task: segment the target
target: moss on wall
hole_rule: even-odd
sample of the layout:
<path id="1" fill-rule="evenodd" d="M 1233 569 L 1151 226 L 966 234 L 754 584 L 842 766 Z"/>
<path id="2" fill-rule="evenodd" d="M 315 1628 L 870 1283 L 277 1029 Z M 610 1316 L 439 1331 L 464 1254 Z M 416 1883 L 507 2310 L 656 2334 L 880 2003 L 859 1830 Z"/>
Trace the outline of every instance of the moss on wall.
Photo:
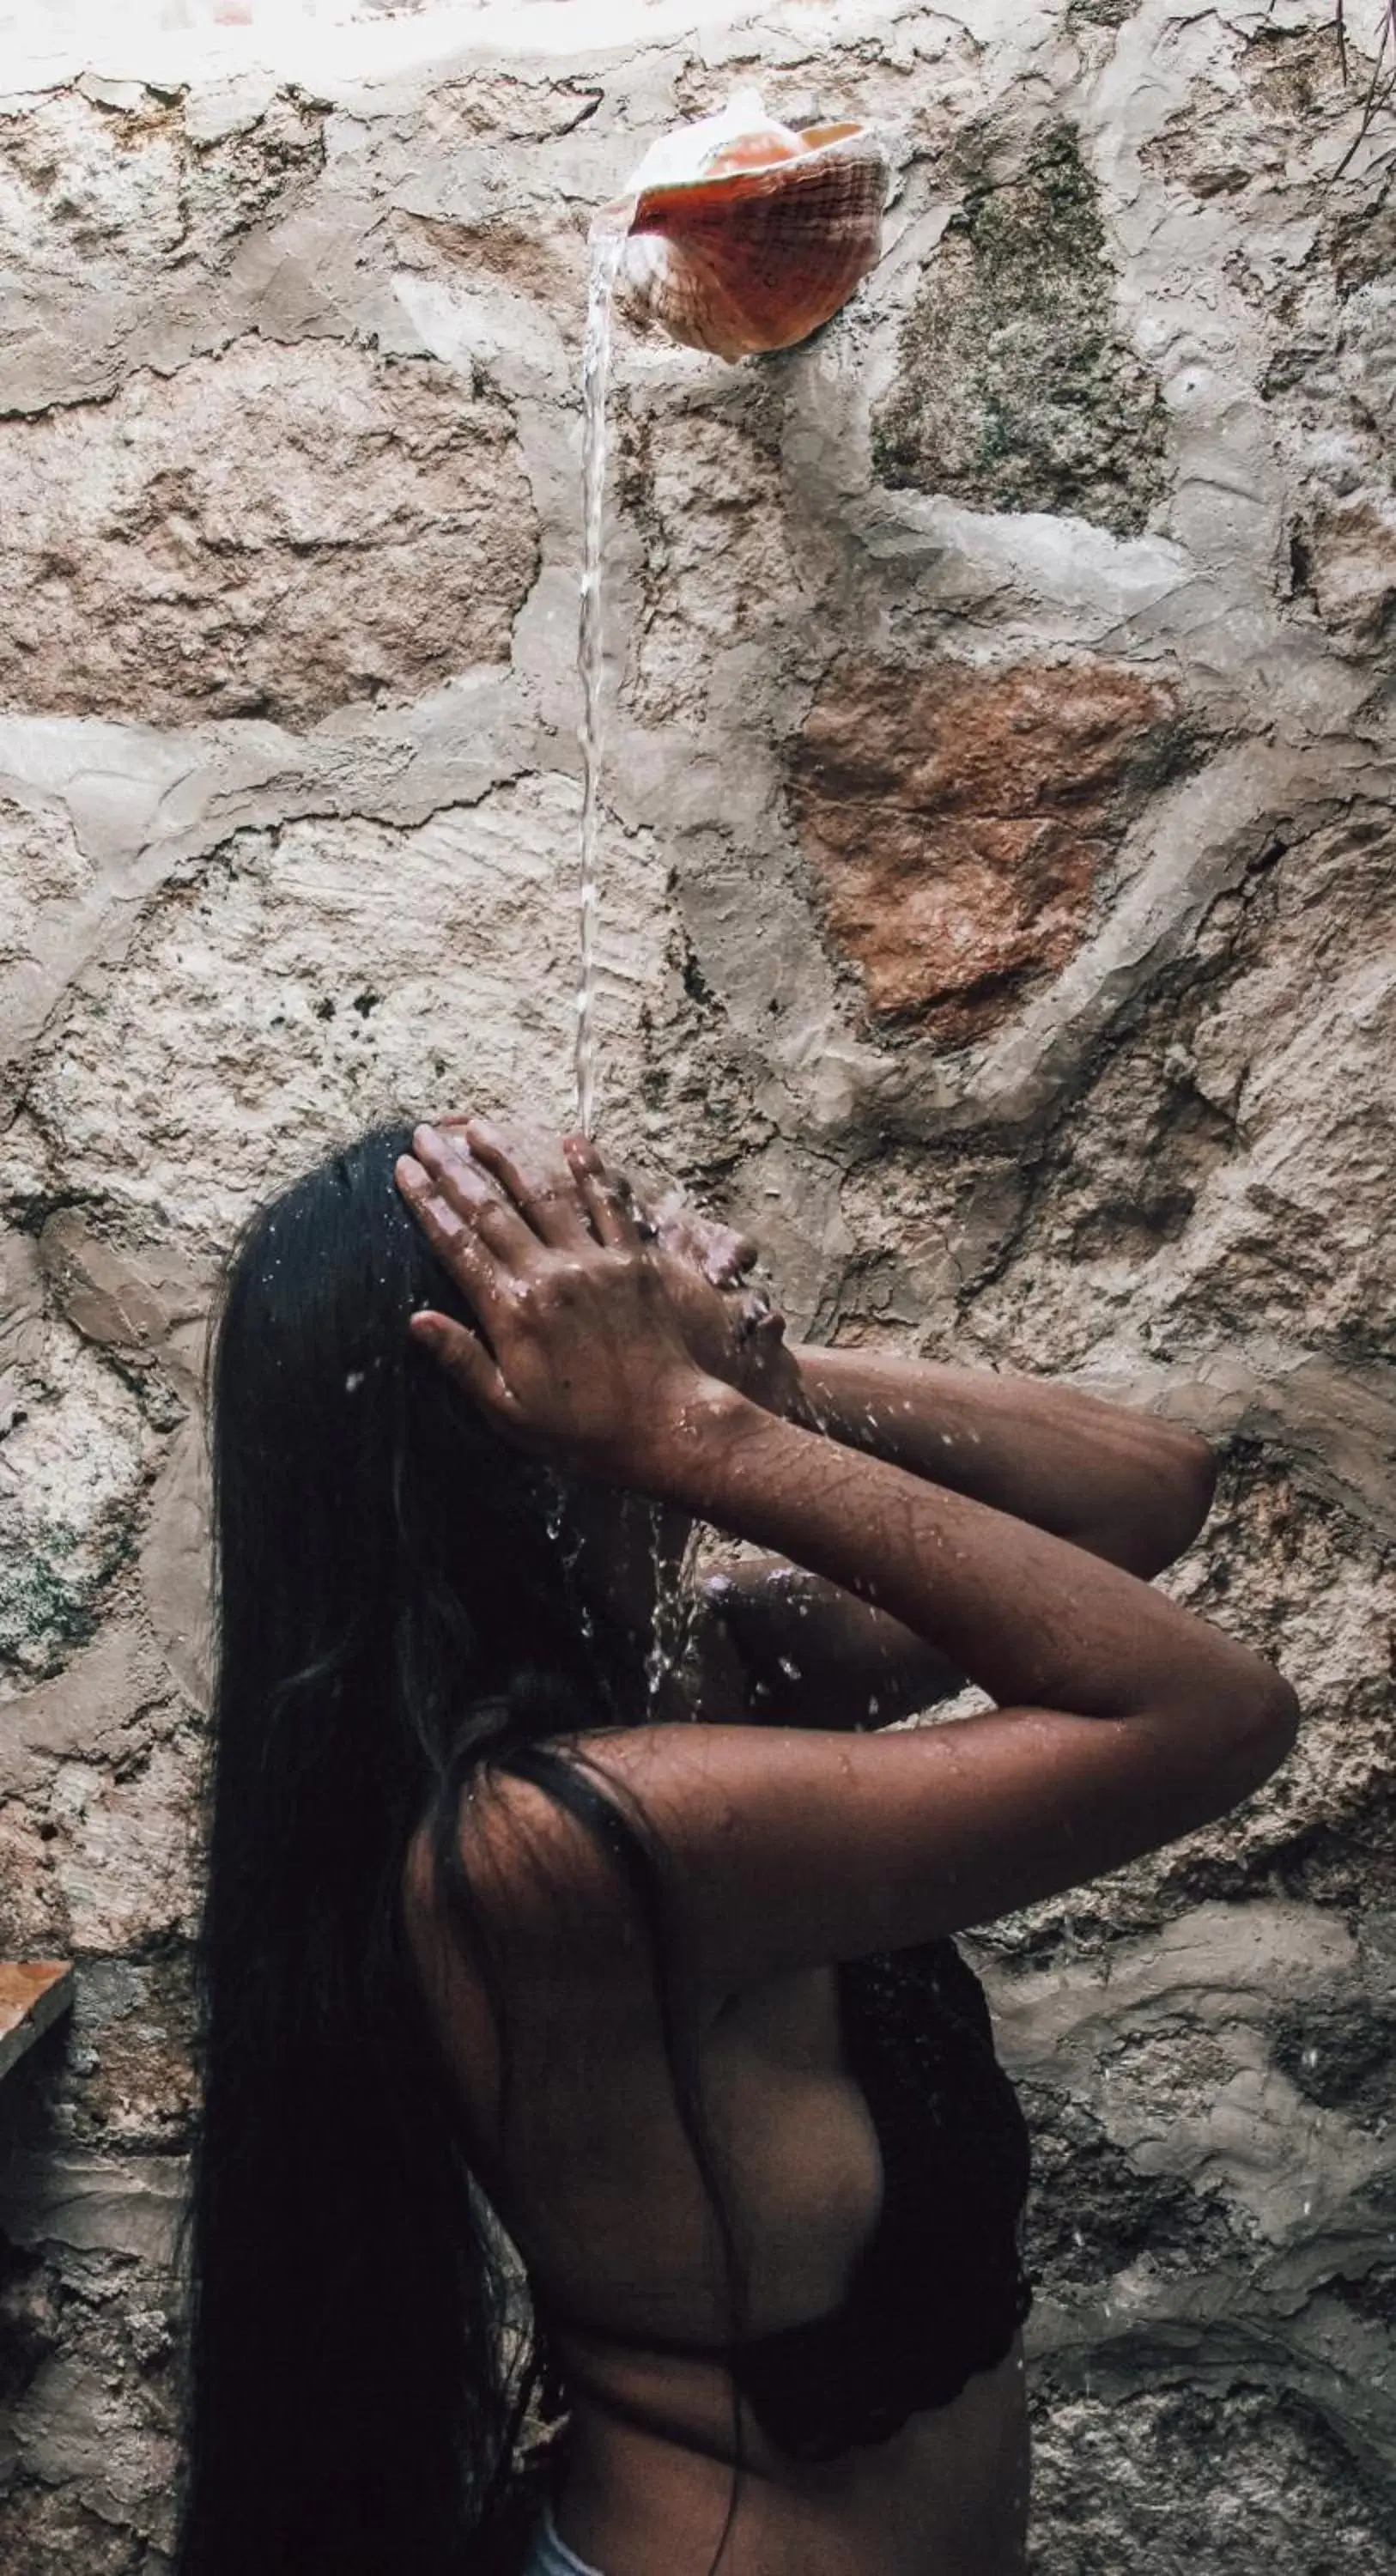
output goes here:
<path id="1" fill-rule="evenodd" d="M 875 418 L 874 459 L 886 484 L 939 492 L 987 510 L 1066 513 L 1125 535 L 1141 529 L 1166 480 L 1167 417 L 1158 385 L 1131 350 L 1115 316 L 1115 285 L 1096 189 L 1073 128 L 1062 122 L 1034 137 L 1019 176 L 996 181 L 984 171 L 972 179 L 925 276 L 902 336 L 897 380 Z"/>

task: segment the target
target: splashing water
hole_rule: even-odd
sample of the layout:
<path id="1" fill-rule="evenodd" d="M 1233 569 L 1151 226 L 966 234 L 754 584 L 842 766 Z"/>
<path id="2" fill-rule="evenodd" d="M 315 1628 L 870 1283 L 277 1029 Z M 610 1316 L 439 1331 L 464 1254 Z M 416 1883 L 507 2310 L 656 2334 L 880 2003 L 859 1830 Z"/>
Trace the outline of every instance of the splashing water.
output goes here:
<path id="1" fill-rule="evenodd" d="M 578 658 L 582 689 L 582 716 L 579 733 L 583 770 L 583 795 L 579 842 L 579 978 L 576 999 L 573 1067 L 577 1122 L 584 1135 L 594 1134 L 597 1100 L 595 1009 L 597 866 L 603 736 L 602 710 L 604 646 L 602 572 L 607 431 L 607 391 L 611 356 L 613 295 L 626 241 L 630 208 L 608 207 L 592 226 L 587 317 L 582 372 L 583 432 L 583 539 Z"/>
<path id="2" fill-rule="evenodd" d="M 666 1559 L 663 1543 L 663 1506 L 650 1505 L 651 1551 L 655 1585 L 652 1640 L 645 1666 L 648 1712 L 652 1721 L 662 1715 L 661 1698 L 669 1681 L 681 1680 L 692 1641 L 695 1607 L 692 1587 L 702 1535 L 700 1524 L 690 1526 L 677 1565 Z"/>

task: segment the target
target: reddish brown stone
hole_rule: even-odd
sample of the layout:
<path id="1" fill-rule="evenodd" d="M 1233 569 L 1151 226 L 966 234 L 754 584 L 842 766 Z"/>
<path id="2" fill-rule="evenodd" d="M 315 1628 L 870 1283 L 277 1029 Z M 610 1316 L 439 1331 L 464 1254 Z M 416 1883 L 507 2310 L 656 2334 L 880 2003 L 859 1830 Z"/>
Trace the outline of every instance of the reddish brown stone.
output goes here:
<path id="1" fill-rule="evenodd" d="M 797 816 L 832 943 L 860 968 L 870 1010 L 891 1019 L 920 1018 L 950 1046 L 982 1037 L 1016 1007 L 1026 987 L 1063 966 L 1085 932 L 1102 872 L 1162 765 L 1175 714 L 1168 692 L 1136 673 L 1105 664 L 1040 665 L 984 670 L 946 663 L 920 673 L 881 663 L 844 663 L 825 682 L 796 751 L 793 778 Z"/>

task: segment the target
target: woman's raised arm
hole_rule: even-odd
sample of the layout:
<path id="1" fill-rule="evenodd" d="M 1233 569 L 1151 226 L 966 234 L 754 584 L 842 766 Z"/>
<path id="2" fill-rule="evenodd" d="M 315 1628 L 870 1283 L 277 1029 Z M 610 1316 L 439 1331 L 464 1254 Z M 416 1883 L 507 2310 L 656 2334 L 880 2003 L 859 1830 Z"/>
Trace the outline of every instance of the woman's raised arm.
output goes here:
<path id="1" fill-rule="evenodd" d="M 777 1417 L 693 1364 L 660 1277 L 592 1148 L 574 1143 L 575 1203 L 523 1205 L 426 1131 L 402 1184 L 479 1322 L 476 1334 L 441 1317 L 416 1326 L 499 1429 L 576 1467 L 648 1493 L 783 1555 L 887 1611 L 966 1672 L 1000 1704 L 995 1712 L 911 1735 L 856 1738 L 716 1726 L 637 1728 L 584 1739 L 597 1766 L 638 1800 L 671 1855 L 703 1984 L 715 1995 L 789 1968 L 964 1928 L 1104 1872 L 1223 1813 L 1275 1768 L 1294 1738 L 1295 1696 L 1271 1666 L 1124 1571 L 1039 1528 Z M 539 1794 L 523 1786 L 529 1879 L 541 1830 L 583 1871 L 606 1870 L 566 1818 L 545 1826 Z"/>
<path id="2" fill-rule="evenodd" d="M 889 1610 L 1000 1702 L 995 1712 L 907 1734 L 846 1738 L 779 1730 L 669 1728 L 608 1737 L 594 1748 L 599 1765 L 634 1792 L 683 1871 L 696 1950 L 713 1993 L 822 1957 L 849 1956 L 969 1927 L 1102 1874 L 1221 1815 L 1259 1785 L 1289 1752 L 1298 1720 L 1294 1693 L 1272 1667 L 1125 1572 L 1017 1520 L 782 1422 L 726 1389 L 636 1463 L 647 1489 L 789 1557 Z"/>
<path id="3" fill-rule="evenodd" d="M 1215 1483 L 1214 1460 L 1204 1441 L 1189 1432 L 1052 1382 L 852 1349 L 796 1348 L 800 1414 L 831 1438 L 1030 1523 L 1147 1579 L 1173 1561 L 1194 1539 L 1206 1519 Z M 855 1727 L 882 1724 L 922 1709 L 959 1688 L 965 1677 L 902 1626 L 823 1579 L 775 1559 L 740 1563 L 709 1583 L 706 1594 L 749 1673 L 753 1713 L 771 1722 Z"/>
<path id="4" fill-rule="evenodd" d="M 1158 1573 L 1189 1546 L 1207 1519 L 1215 1483 L 1215 1464 L 1206 1443 L 1186 1430 L 1102 1401 L 1057 1382 L 858 1350 L 806 1346 L 793 1352 L 812 1419 L 829 1435 L 1030 1523 L 1144 1577 Z"/>

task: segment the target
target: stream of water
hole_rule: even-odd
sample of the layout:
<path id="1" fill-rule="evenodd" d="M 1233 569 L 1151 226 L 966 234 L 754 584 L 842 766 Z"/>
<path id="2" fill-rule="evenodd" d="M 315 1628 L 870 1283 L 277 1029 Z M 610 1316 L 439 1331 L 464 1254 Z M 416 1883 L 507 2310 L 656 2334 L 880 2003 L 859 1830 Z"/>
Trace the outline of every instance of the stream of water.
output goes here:
<path id="1" fill-rule="evenodd" d="M 614 289 L 625 246 L 629 207 L 607 209 L 592 227 L 587 317 L 582 368 L 583 436 L 583 541 L 578 654 L 582 691 L 582 716 L 579 732 L 584 777 L 578 860 L 579 941 L 573 1064 L 577 1124 L 584 1135 L 594 1134 L 598 1091 L 595 1013 L 598 842 L 603 741 L 604 626 L 603 575 L 605 480 L 607 456 L 607 392 L 610 367 Z"/>
<path id="2" fill-rule="evenodd" d="M 609 384 L 614 293 L 627 238 L 631 205 L 607 208 L 592 226 L 586 324 L 582 368 L 583 445 L 582 466 L 583 561 L 581 575 L 578 656 L 583 706 L 579 730 L 583 783 L 578 855 L 578 980 L 576 993 L 573 1068 L 577 1125 L 588 1137 L 594 1134 L 600 1097 L 596 1018 L 596 939 L 599 904 L 598 851 L 604 734 L 604 550 Z M 651 1550 L 654 1573 L 653 1632 L 645 1669 L 650 1716 L 657 1716 L 670 1681 L 681 1672 L 690 1644 L 698 1532 L 693 1530 L 678 1566 L 666 1561 L 661 1542 L 662 1515 L 657 1505 L 651 1512 Z"/>

